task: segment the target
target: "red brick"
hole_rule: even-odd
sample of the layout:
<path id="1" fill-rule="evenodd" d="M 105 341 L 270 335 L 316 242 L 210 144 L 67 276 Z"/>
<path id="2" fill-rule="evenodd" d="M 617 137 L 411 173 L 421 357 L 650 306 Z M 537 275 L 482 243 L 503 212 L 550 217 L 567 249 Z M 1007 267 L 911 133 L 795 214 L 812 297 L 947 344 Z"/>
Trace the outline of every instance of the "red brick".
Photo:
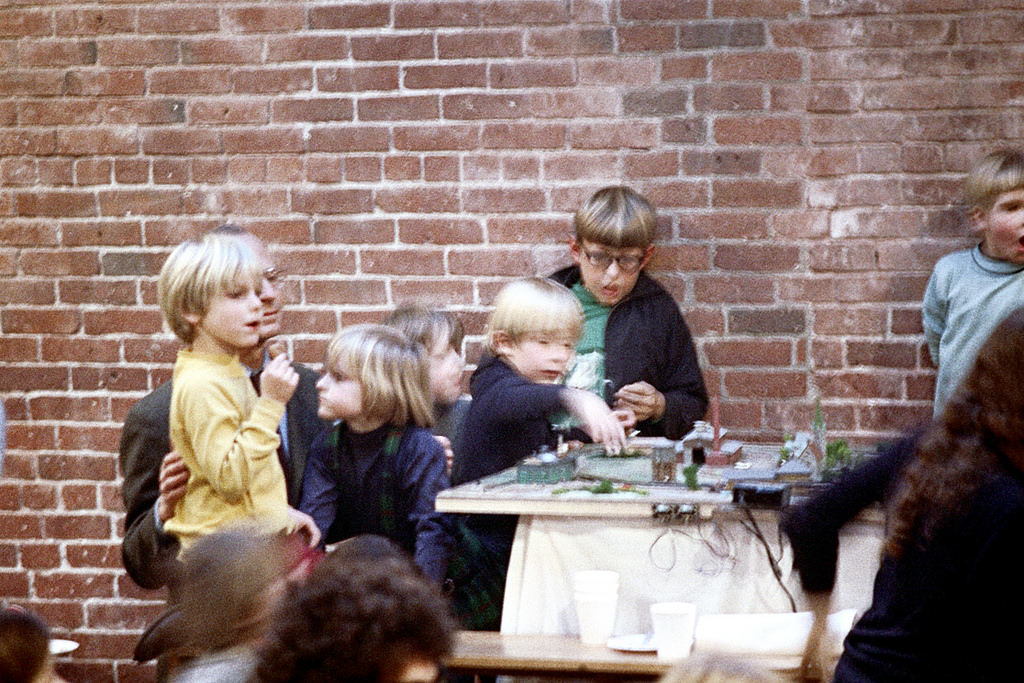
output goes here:
<path id="1" fill-rule="evenodd" d="M 311 69 L 304 67 L 295 68 L 243 69 L 232 71 L 230 78 L 233 91 L 237 93 L 260 93 L 275 94 L 310 90 L 312 86 L 313 76 Z"/>
<path id="2" fill-rule="evenodd" d="M 769 399 L 780 399 L 800 397 L 806 395 L 807 389 L 806 375 L 802 372 L 785 372 L 781 371 L 767 372 L 741 371 L 728 371 L 723 374 L 723 383 L 727 395 L 731 397 L 739 397 Z"/>
<path id="3" fill-rule="evenodd" d="M 437 56 L 441 59 L 459 59 L 514 57 L 523 55 L 522 37 L 520 32 L 515 30 L 463 30 L 452 33 L 440 33 L 437 37 Z"/>
<path id="4" fill-rule="evenodd" d="M 29 43 L 19 49 L 19 63 L 24 66 L 60 67 L 95 64 L 97 59 L 97 47 L 95 41 L 65 40 L 46 40 Z"/>
<path id="5" fill-rule="evenodd" d="M 69 9 L 58 8 L 54 15 L 57 35 L 76 35 L 91 36 L 107 34 L 128 33 L 134 31 L 135 21 L 135 10 L 128 8 L 118 8 L 106 7 L 102 9 L 81 8 Z"/>
<path id="6" fill-rule="evenodd" d="M 787 271 L 796 268 L 800 261 L 800 253 L 798 247 L 794 246 L 759 244 L 747 244 L 742 246 L 722 245 L 715 250 L 714 263 L 715 267 L 725 270 L 739 271 L 770 272 Z"/>
<path id="7" fill-rule="evenodd" d="M 269 63 L 303 61 L 333 61 L 346 59 L 349 55 L 349 38 L 345 35 L 319 35 L 300 34 L 296 35 L 278 38 L 268 38 L 267 43 L 267 56 L 265 60 Z M 259 62 L 258 58 L 249 62 Z"/>
<path id="8" fill-rule="evenodd" d="M 425 95 L 406 97 L 402 96 L 382 97 L 370 97 L 358 100 L 356 104 L 359 119 L 366 121 L 392 121 L 437 119 L 439 114 L 439 102 L 437 97 Z"/>
<path id="9" fill-rule="evenodd" d="M 793 361 L 793 355 L 792 344 L 788 341 L 744 340 L 738 340 L 705 341 L 702 346 L 704 356 L 711 365 L 740 367 L 753 365 L 762 366 L 790 366 Z"/>
<path id="10" fill-rule="evenodd" d="M 491 248 L 483 251 L 477 249 L 453 250 L 449 253 L 449 270 L 454 275 L 468 275 L 505 276 L 512 277 L 533 275 L 529 250 L 504 248 L 500 249 Z"/>
<path id="11" fill-rule="evenodd" d="M 306 292 L 307 303 L 326 303 L 333 306 L 350 305 L 370 305 L 375 304 L 382 305 L 387 303 L 387 294 L 384 281 L 362 278 L 342 280 L 338 279 L 312 281 L 307 283 Z"/>
<path id="12" fill-rule="evenodd" d="M 655 147 L 659 140 L 659 127 L 653 123 L 636 122 L 624 123 L 613 123 L 598 122 L 571 124 L 569 130 L 572 148 L 595 149 L 649 149 Z"/>
<path id="13" fill-rule="evenodd" d="M 37 574 L 34 581 L 35 592 L 38 598 L 78 599 L 83 600 L 89 598 L 108 598 L 113 597 L 113 583 L 111 575 L 86 574 L 54 573 L 52 574 Z"/>
<path id="14" fill-rule="evenodd" d="M 638 52 L 672 52 L 677 46 L 677 34 L 674 26 L 666 25 L 623 25 L 618 28 L 619 51 L 623 53 Z"/>
<path id="15" fill-rule="evenodd" d="M 581 85 L 607 85 L 635 87 L 655 84 L 658 79 L 658 61 L 652 57 L 622 57 L 618 55 L 614 57 L 604 57 L 582 58 L 577 60 L 578 78 Z"/>
<path id="16" fill-rule="evenodd" d="M 342 67 L 324 67 L 316 69 L 316 78 L 319 89 L 324 92 L 352 92 L 362 90 L 396 90 L 399 86 L 399 69 L 397 65 L 374 65 L 372 66 Z"/>
<path id="17" fill-rule="evenodd" d="M 462 190 L 463 209 L 472 212 L 491 213 L 495 212 L 502 213 L 533 211 L 540 211 L 544 209 L 545 199 L 543 191 L 539 189 L 529 188 L 484 189 L 466 188 Z"/>
<path id="18" fill-rule="evenodd" d="M 351 38 L 351 51 L 353 59 L 363 61 L 391 61 L 421 59 L 431 59 L 434 55 L 433 38 L 425 33 L 416 35 L 394 35 L 362 36 Z"/>
<path id="19" fill-rule="evenodd" d="M 389 212 L 414 212 L 423 213 L 454 212 L 459 210 L 459 198 L 457 189 L 448 187 L 424 186 L 409 186 L 395 189 L 384 189 L 377 191 L 375 199 L 376 206 L 382 210 Z"/>
<path id="20" fill-rule="evenodd" d="M 112 481 L 116 475 L 116 458 L 109 456 L 59 455 L 40 455 L 39 460 L 39 473 L 41 477 L 53 480 L 81 479 L 92 481 Z M 95 528 L 101 526 L 106 518 L 97 516 L 96 521 L 92 523 Z M 114 441 L 108 441 L 108 446 L 116 442 L 119 434 L 114 434 Z M 56 526 L 62 526 L 64 521 Z"/>
<path id="21" fill-rule="evenodd" d="M 308 11 L 308 28 L 313 29 L 336 29 L 382 27 L 387 26 L 390 22 L 390 8 L 389 3 L 379 2 L 347 2 L 321 6 L 311 7 Z"/>
<path id="22" fill-rule="evenodd" d="M 357 189 L 314 189 L 294 192 L 292 196 L 292 210 L 304 213 L 329 214 L 368 212 L 372 209 L 372 195 L 369 190 Z"/>
<path id="23" fill-rule="evenodd" d="M 383 126 L 363 126 L 359 125 L 347 126 L 329 126 L 315 127 L 310 130 L 307 149 L 312 152 L 335 152 L 348 153 L 360 151 L 387 151 L 389 147 L 389 130 Z"/>
<path id="24" fill-rule="evenodd" d="M 181 40 L 182 63 L 189 65 L 197 64 L 201 65 L 218 64 L 249 64 L 260 60 L 263 47 L 262 41 L 254 37 L 235 37 L 229 38 L 210 37 Z"/>
<path id="25" fill-rule="evenodd" d="M 443 64 L 408 65 L 402 68 L 402 82 L 405 88 L 416 89 L 437 89 L 441 90 L 450 88 L 483 87 L 487 85 L 487 67 L 483 64 Z"/>
<path id="26" fill-rule="evenodd" d="M 706 15 L 708 4 L 707 0 L 620 0 L 620 13 L 623 19 L 634 21 L 654 21 L 665 20 L 698 19 Z"/>
<path id="27" fill-rule="evenodd" d="M 20 216 L 60 216 L 64 217 L 73 216 L 95 216 L 97 212 L 96 196 L 93 192 L 72 190 L 34 190 L 30 192 L 23 192 L 19 191 L 15 193 L 15 209 Z"/>
<path id="28" fill-rule="evenodd" d="M 304 8 L 300 6 L 281 5 L 265 7 L 254 6 L 238 7 L 229 7 L 221 10 L 221 19 L 224 28 L 229 32 L 246 33 L 253 32 L 258 33 L 295 31 L 303 27 L 304 19 Z"/>
<path id="29" fill-rule="evenodd" d="M 419 180 L 422 176 L 421 160 L 419 156 L 411 155 L 394 155 L 384 158 L 384 179 L 397 181 L 406 180 Z"/>
<path id="30" fill-rule="evenodd" d="M 396 3 L 394 7 L 394 27 L 401 29 L 432 27 L 442 27 L 451 28 L 463 26 L 475 26 L 480 24 L 480 11 L 478 6 L 471 2 L 430 2 L 421 0 L 416 2 Z"/>
<path id="31" fill-rule="evenodd" d="M 395 230 L 394 219 L 373 219 L 361 218 L 349 218 L 325 219 L 316 221 L 314 225 L 314 242 L 324 244 L 358 244 L 389 243 L 395 241 Z"/>
<path id="32" fill-rule="evenodd" d="M 160 38 L 146 38 L 134 37 L 129 39 L 125 38 L 102 38 L 97 41 L 97 61 L 104 66 L 151 66 L 173 64 L 178 60 L 178 46 L 175 40 Z"/>
<path id="33" fill-rule="evenodd" d="M 481 242 L 482 237 L 482 228 L 479 221 L 471 219 L 410 219 L 398 219 L 398 238 L 400 242 L 407 244 L 469 244 Z"/>
<path id="34" fill-rule="evenodd" d="M 479 146 L 481 133 L 479 125 L 473 124 L 450 123 L 445 125 L 439 125 L 394 126 L 394 148 L 401 150 L 463 150 L 474 149 Z"/>
<path id="35" fill-rule="evenodd" d="M 555 123 L 510 122 L 508 123 L 489 123 L 484 125 L 482 132 L 482 145 L 487 148 L 505 148 L 512 149 L 531 148 L 554 149 L 563 147 L 567 141 L 567 130 L 566 125 Z"/>
<path id="36" fill-rule="evenodd" d="M 569 60 L 558 60 L 546 59 L 542 61 L 522 61 L 490 64 L 488 70 L 488 79 L 491 87 L 495 89 L 512 88 L 572 86 L 575 82 L 575 74 L 574 65 Z"/>

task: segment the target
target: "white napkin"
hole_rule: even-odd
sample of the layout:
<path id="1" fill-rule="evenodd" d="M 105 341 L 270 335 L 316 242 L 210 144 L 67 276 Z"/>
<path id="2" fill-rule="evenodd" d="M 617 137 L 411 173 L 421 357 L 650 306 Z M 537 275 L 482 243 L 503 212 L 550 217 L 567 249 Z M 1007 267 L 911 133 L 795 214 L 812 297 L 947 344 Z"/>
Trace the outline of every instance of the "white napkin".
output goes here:
<path id="1" fill-rule="evenodd" d="M 762 614 L 720 614 L 702 615 L 698 617 L 695 634 L 695 650 L 741 655 L 782 656 L 802 656 L 813 621 L 813 614 L 808 611 L 796 613 Z M 824 637 L 821 649 L 825 653 L 841 654 L 843 640 L 855 621 L 857 610 L 850 608 L 831 614 L 827 619 L 828 630 Z"/>

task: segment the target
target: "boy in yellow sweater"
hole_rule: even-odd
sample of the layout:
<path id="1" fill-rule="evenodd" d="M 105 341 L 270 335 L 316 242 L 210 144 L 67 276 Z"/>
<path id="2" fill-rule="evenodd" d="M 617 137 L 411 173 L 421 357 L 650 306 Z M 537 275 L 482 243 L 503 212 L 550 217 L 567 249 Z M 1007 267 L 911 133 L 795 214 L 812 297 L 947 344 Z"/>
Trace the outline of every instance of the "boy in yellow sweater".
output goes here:
<path id="1" fill-rule="evenodd" d="M 284 473 L 277 456 L 280 439 L 277 429 L 286 405 L 298 382 L 298 376 L 283 353 L 266 364 L 258 379 L 260 395 L 239 359 L 239 353 L 258 344 L 262 309 L 258 293 L 262 283 L 262 266 L 245 241 L 229 234 L 209 233 L 201 238 L 182 243 L 170 254 L 159 275 L 159 301 L 167 324 L 187 347 L 178 353 L 173 372 L 170 417 L 170 441 L 189 469 L 187 489 L 164 528 L 179 539 L 183 551 L 200 537 L 231 524 L 254 520 L 267 533 L 302 531 L 312 546 L 319 542 L 319 532 L 310 517 L 288 506 Z"/>

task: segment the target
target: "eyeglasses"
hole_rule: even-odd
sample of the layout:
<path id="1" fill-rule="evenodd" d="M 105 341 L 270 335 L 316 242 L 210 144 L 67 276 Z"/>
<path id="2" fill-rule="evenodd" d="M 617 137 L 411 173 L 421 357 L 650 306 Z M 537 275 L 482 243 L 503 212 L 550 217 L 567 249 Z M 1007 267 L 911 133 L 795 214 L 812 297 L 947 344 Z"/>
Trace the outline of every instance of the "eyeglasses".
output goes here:
<path id="1" fill-rule="evenodd" d="M 628 255 L 613 256 L 603 251 L 591 251 L 584 248 L 581 248 L 589 263 L 593 266 L 602 270 L 606 270 L 614 261 L 620 270 L 625 273 L 632 273 L 640 269 L 644 256 Z"/>
<path id="2" fill-rule="evenodd" d="M 270 283 L 274 285 L 278 284 L 286 277 L 287 273 L 283 270 L 276 267 L 270 267 L 263 270 L 262 277 Z"/>

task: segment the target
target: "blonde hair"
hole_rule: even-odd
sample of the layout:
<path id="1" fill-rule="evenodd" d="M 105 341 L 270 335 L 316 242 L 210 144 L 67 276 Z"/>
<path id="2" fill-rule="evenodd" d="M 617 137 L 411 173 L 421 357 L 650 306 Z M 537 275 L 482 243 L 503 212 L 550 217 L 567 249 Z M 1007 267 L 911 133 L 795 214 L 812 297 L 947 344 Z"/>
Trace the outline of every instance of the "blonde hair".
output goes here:
<path id="1" fill-rule="evenodd" d="M 327 369 L 336 369 L 357 381 L 362 389 L 362 413 L 367 418 L 400 427 L 411 422 L 418 426 L 429 427 L 433 422 L 433 407 L 426 348 L 410 340 L 398 330 L 384 325 L 362 324 L 344 328 L 331 340 L 326 353 Z"/>
<path id="2" fill-rule="evenodd" d="M 999 195 L 1006 192 L 1024 187 L 1024 153 L 1018 150 L 1005 149 L 995 151 L 984 156 L 974 165 L 965 180 L 964 189 L 964 197 L 968 206 L 986 210 L 990 209 Z"/>
<path id="3" fill-rule="evenodd" d="M 195 337 L 195 326 L 184 318 L 187 314 L 205 315 L 212 299 L 237 289 L 251 286 L 258 293 L 262 287 L 262 264 L 246 242 L 237 235 L 211 232 L 198 239 L 187 240 L 174 249 L 164 263 L 159 275 L 158 288 L 159 303 L 166 322 L 174 334 L 189 345 Z"/>
<path id="4" fill-rule="evenodd" d="M 648 200 L 630 188 L 623 186 L 609 186 L 596 191 L 576 212 L 574 220 L 577 239 L 584 240 L 612 247 L 637 247 L 645 249 L 653 243 L 656 229 L 656 211 Z"/>
<path id="5" fill-rule="evenodd" d="M 400 305 L 383 319 L 382 324 L 398 329 L 411 340 L 426 347 L 428 354 L 442 341 L 460 353 L 463 337 L 463 328 L 460 321 L 453 313 L 443 310 L 432 309 L 418 303 L 406 303 Z"/>
<path id="6" fill-rule="evenodd" d="M 579 337 L 583 324 L 582 307 L 575 295 L 565 286 L 545 278 L 531 277 L 512 281 L 503 287 L 497 295 L 487 328 L 487 350 L 499 356 L 497 335 L 508 335 L 512 342 L 518 342 L 524 335 L 550 333 L 567 334 L 575 340 Z"/>

